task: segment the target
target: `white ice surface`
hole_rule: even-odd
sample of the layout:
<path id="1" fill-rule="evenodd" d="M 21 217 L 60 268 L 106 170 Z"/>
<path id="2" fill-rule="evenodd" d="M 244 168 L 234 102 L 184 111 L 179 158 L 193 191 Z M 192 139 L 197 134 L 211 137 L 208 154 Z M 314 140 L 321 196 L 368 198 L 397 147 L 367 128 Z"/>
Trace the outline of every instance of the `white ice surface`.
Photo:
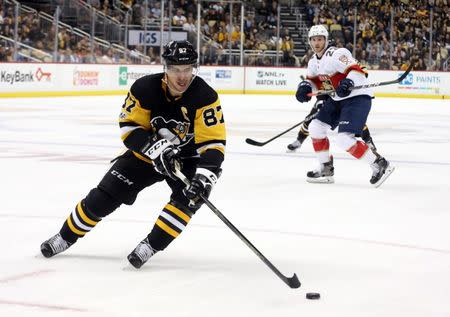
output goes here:
<path id="1" fill-rule="evenodd" d="M 246 137 L 264 141 L 302 120 L 312 105 L 298 104 L 293 96 L 276 96 L 222 95 L 221 99 L 227 125 L 227 154 L 223 174 L 210 199 L 276 267 L 289 276 L 296 272 L 302 283 L 301 289 L 290 289 L 276 276 L 205 206 L 197 213 L 181 236 L 163 252 L 156 255 L 138 272 L 127 265 L 126 256 L 149 231 L 170 194 L 168 186 L 162 183 L 143 191 L 134 205 L 121 207 L 65 253 L 50 259 L 43 258 L 39 251 L 40 243 L 57 232 L 77 202 L 95 186 L 109 167 L 109 162 L 122 148 L 116 119 L 124 96 L 21 99 L 0 99 L 0 164 L 1 186 L 0 233 L 0 316 L 274 316 L 373 317 L 400 316 L 411 317 L 450 316 L 450 101 L 440 100 L 375 98 L 368 124 L 378 149 L 397 169 L 379 189 L 372 188 L 369 183 L 370 168 L 335 147 L 333 132 L 330 138 L 335 160 L 335 185 L 308 184 L 305 180 L 306 172 L 317 165 L 309 139 L 298 153 L 286 153 L 285 148 L 295 137 L 297 129 L 263 147 L 250 146 L 244 142 Z M 318 302 L 305 299 L 305 292 L 320 292 L 322 297 Z"/>

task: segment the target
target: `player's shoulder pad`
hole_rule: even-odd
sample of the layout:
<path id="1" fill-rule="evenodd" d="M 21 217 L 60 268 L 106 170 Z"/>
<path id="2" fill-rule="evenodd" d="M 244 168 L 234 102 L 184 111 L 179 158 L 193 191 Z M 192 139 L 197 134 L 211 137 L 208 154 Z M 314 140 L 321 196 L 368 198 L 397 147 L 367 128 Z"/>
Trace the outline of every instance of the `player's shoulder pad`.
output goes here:
<path id="1" fill-rule="evenodd" d="M 131 93 L 138 99 L 142 99 L 149 98 L 153 92 L 158 92 L 160 91 L 162 76 L 163 78 L 163 73 L 158 73 L 156 74 L 146 75 L 136 80 L 133 84 L 130 89 Z"/>
<path id="2" fill-rule="evenodd" d="M 204 106 L 209 105 L 217 101 L 218 97 L 218 93 L 204 80 L 200 77 L 198 76 L 197 75 L 192 84 L 193 91 L 192 96 L 193 100 L 194 98 L 197 105 L 198 104 L 200 108 Z"/>
<path id="3" fill-rule="evenodd" d="M 352 57 L 352 55 L 350 51 L 348 49 L 344 48 L 335 48 L 335 51 L 333 55 L 337 57 L 344 55 L 347 56 Z"/>

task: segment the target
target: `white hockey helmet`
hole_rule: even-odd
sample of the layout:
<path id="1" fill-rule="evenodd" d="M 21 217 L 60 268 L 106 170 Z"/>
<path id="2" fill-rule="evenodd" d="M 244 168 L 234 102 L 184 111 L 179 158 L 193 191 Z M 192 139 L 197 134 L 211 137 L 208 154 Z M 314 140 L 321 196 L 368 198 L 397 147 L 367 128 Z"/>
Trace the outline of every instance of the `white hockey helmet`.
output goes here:
<path id="1" fill-rule="evenodd" d="M 326 28 L 322 25 L 315 25 L 311 27 L 308 33 L 308 39 L 315 36 L 324 36 L 326 39 L 327 42 L 329 34 Z"/>
<path id="2" fill-rule="evenodd" d="M 317 36 L 324 36 L 325 38 L 325 46 L 324 48 L 325 50 L 328 45 L 328 38 L 329 34 L 325 26 L 321 25 L 315 25 L 311 27 L 308 33 L 308 41 L 310 46 L 315 53 L 315 51 L 311 43 L 311 38 Z"/>

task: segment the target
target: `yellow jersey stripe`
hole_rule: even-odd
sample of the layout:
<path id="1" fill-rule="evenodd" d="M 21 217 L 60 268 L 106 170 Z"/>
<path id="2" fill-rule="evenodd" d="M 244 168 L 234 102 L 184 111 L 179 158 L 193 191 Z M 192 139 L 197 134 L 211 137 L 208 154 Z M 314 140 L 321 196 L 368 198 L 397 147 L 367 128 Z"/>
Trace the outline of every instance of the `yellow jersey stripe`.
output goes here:
<path id="1" fill-rule="evenodd" d="M 158 219 L 156 222 L 156 226 L 157 225 L 163 230 L 173 237 L 175 238 L 180 234 L 174 230 L 167 225 L 165 223 Z"/>
<path id="2" fill-rule="evenodd" d="M 83 236 L 87 233 L 82 231 L 81 231 L 76 228 L 75 227 L 73 224 L 71 219 L 70 216 L 69 216 L 67 220 L 68 225 L 72 232 L 77 233 L 75 234 Z"/>
<path id="3" fill-rule="evenodd" d="M 199 154 L 201 154 L 205 152 L 206 150 L 213 149 L 220 151 L 221 153 L 225 155 L 225 146 L 221 145 L 214 145 L 208 146 L 208 145 L 203 147 L 199 149 L 198 150 Z"/>
<path id="4" fill-rule="evenodd" d="M 151 160 L 148 158 L 138 153 L 139 152 L 132 151 L 132 152 L 137 158 L 146 162 L 150 164 L 153 164 L 152 160 Z"/>
<path id="5" fill-rule="evenodd" d="M 170 204 L 167 204 L 164 208 L 172 212 L 176 215 L 182 219 L 187 223 L 189 222 L 191 218 L 186 214 L 182 211 L 174 206 Z"/>
<path id="6" fill-rule="evenodd" d="M 89 224 L 89 225 L 94 226 L 98 223 L 98 221 L 94 221 L 89 218 L 84 212 L 81 206 L 81 202 L 79 202 L 77 206 L 77 210 L 79 215 L 81 216 L 82 220 Z"/>

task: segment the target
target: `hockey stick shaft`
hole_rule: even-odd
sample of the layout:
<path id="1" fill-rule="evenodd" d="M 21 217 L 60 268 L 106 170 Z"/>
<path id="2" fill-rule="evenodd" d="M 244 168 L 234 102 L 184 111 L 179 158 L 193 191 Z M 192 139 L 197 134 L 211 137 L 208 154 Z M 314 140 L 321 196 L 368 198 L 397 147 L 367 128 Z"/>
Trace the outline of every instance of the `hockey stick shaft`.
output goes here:
<path id="1" fill-rule="evenodd" d="M 251 145 L 258 146 L 263 146 L 269 143 L 285 134 L 290 131 L 304 123 L 304 122 L 309 120 L 313 118 L 318 114 L 316 113 L 315 113 L 312 115 L 307 117 L 302 121 L 298 123 L 277 135 L 266 141 L 262 142 L 257 141 L 250 138 L 248 138 L 244 141 L 247 143 Z"/>
<path id="2" fill-rule="evenodd" d="M 291 288 L 300 288 L 301 284 L 295 272 L 292 277 L 288 277 L 284 275 L 263 255 L 243 234 L 222 214 L 204 195 L 200 194 L 201 198 L 204 202 L 213 212 L 219 218 L 224 222 L 226 226 L 232 230 L 263 262 L 284 282 Z M 186 177 L 180 170 L 176 169 L 174 174 L 188 187 L 190 183 Z"/>
<path id="3" fill-rule="evenodd" d="M 350 90 L 355 90 L 360 89 L 371 88 L 375 87 L 382 86 L 399 83 L 405 79 L 412 69 L 414 63 L 410 63 L 410 64 L 406 71 L 398 78 L 394 80 L 388 81 L 369 84 L 351 87 Z M 334 89 L 330 90 L 321 90 L 307 94 L 307 96 L 313 96 L 330 95 L 335 93 Z"/>

